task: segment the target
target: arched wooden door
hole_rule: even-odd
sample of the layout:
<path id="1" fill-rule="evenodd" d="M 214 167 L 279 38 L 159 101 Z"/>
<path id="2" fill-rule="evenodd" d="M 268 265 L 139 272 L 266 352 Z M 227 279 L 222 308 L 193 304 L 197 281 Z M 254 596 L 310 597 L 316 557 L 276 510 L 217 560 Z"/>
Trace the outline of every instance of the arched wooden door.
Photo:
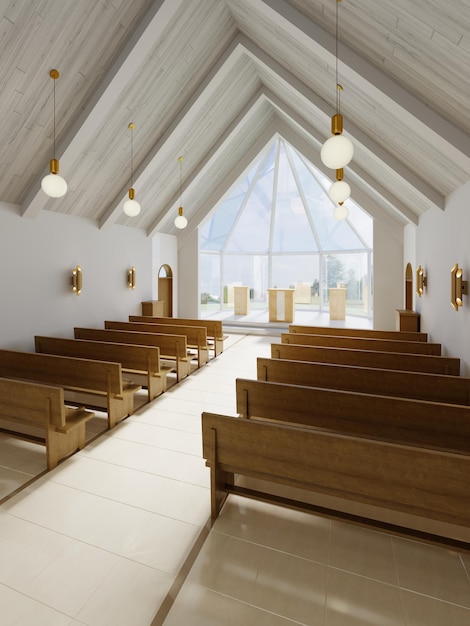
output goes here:
<path id="1" fill-rule="evenodd" d="M 405 277 L 405 310 L 412 310 L 413 306 L 413 272 L 412 267 L 410 263 L 406 264 Z"/>
<path id="2" fill-rule="evenodd" d="M 164 263 L 160 268 L 158 274 L 158 300 L 163 302 L 163 316 L 168 317 L 172 317 L 173 313 L 173 287 L 172 280 L 173 276 L 171 267 Z"/>

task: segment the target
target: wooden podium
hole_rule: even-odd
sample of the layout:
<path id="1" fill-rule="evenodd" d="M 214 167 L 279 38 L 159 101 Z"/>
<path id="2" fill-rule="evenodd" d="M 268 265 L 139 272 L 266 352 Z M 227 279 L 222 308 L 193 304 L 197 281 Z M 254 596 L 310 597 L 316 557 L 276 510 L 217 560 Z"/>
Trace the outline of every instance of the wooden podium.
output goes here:
<path id="1" fill-rule="evenodd" d="M 330 320 L 345 320 L 346 312 L 346 296 L 347 288 L 329 288 L 330 306 Z"/>
<path id="2" fill-rule="evenodd" d="M 245 286 L 233 286 L 234 294 L 234 315 L 248 315 L 249 311 L 249 287 Z"/>
<path id="3" fill-rule="evenodd" d="M 272 322 L 280 321 L 292 323 L 294 319 L 294 289 L 271 288 L 267 290 L 268 292 L 269 314 L 269 321 Z"/>

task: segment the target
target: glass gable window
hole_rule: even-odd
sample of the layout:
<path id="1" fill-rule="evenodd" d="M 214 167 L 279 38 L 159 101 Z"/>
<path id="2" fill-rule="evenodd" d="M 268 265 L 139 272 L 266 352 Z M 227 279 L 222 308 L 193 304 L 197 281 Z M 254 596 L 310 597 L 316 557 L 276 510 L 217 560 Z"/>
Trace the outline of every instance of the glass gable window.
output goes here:
<path id="1" fill-rule="evenodd" d="M 295 288 L 295 308 L 329 309 L 329 288 L 339 286 L 346 287 L 348 314 L 371 316 L 371 292 L 373 220 L 351 200 L 346 201 L 350 213 L 346 220 L 339 221 L 334 218 L 334 204 L 327 194 L 332 182 L 282 138 L 278 136 L 266 147 L 257 160 L 211 213 L 199 229 L 201 305 L 202 315 L 215 309 L 233 307 L 233 287 L 239 285 L 249 286 L 252 306 L 267 307 L 267 288 L 272 287 Z"/>

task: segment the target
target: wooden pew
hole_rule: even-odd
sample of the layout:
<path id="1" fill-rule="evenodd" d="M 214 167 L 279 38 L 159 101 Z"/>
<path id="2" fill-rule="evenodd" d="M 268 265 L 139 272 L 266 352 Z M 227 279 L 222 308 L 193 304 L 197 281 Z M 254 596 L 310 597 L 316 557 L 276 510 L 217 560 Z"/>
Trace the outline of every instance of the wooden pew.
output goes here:
<path id="1" fill-rule="evenodd" d="M 167 366 L 166 363 L 161 364 L 161 369 L 165 371 L 175 371 L 177 382 L 186 377 L 190 372 L 190 366 L 191 358 L 187 356 L 187 350 L 186 337 L 173 335 L 159 335 L 155 333 L 148 333 L 132 331 L 123 331 L 108 329 L 77 328 L 74 328 L 74 338 L 102 342 L 112 342 L 159 347 L 161 360 L 170 360 L 175 365 Z"/>
<path id="2" fill-rule="evenodd" d="M 236 402 L 238 414 L 246 418 L 253 417 L 293 423 L 346 433 L 351 435 L 368 437 L 408 445 L 415 445 L 458 452 L 470 453 L 470 406 L 433 402 L 393 396 L 384 396 L 332 389 L 241 379 L 236 379 Z"/>
<path id="3" fill-rule="evenodd" d="M 86 422 L 93 417 L 94 413 L 86 410 L 82 407 L 74 408 L 66 407 L 64 401 L 64 392 L 62 388 L 30 382 L 0 378 L 0 416 L 3 424 L 2 431 L 17 436 L 29 438 L 27 434 L 21 431 L 21 427 L 34 427 L 46 432 L 42 442 L 46 445 L 47 468 L 52 470 L 60 460 L 81 449 L 85 446 L 85 434 Z"/>
<path id="4" fill-rule="evenodd" d="M 408 371 L 379 369 L 328 363 L 323 363 L 274 359 L 259 357 L 257 361 L 257 379 L 261 381 L 338 389 L 384 395 L 388 395 L 455 404 L 470 405 L 470 378 Z"/>
<path id="5" fill-rule="evenodd" d="M 60 386 L 66 391 L 65 398 L 68 403 L 79 404 L 95 408 L 102 408 L 108 413 L 108 427 L 112 428 L 120 420 L 133 413 L 134 407 L 134 395 L 142 386 L 129 382 L 123 383 L 121 365 L 118 363 L 27 352 L 0 350 L 0 377 L 19 379 Z"/>
<path id="6" fill-rule="evenodd" d="M 428 341 L 427 333 L 408 331 L 388 331 L 372 329 L 356 329 L 332 327 L 326 327 L 290 324 L 288 328 L 289 333 L 306 334 L 318 334 L 365 338 L 387 339 L 411 341 Z"/>
<path id="7" fill-rule="evenodd" d="M 235 485 L 234 474 L 303 489 L 307 492 L 319 493 L 419 516 L 423 518 L 454 524 L 466 529 L 470 527 L 469 487 L 470 456 L 410 446 L 289 425 L 203 413 L 202 420 L 203 455 L 211 472 L 211 504 L 212 518 L 216 518 L 228 493 L 233 493 L 321 514 L 335 513 L 306 502 L 273 495 L 265 491 L 257 491 Z M 420 535 L 410 523 L 404 528 L 336 512 L 337 516 L 401 534 Z M 428 534 L 424 539 L 433 541 Z"/>
<path id="8" fill-rule="evenodd" d="M 400 353 L 384 352 L 326 347 L 280 344 L 271 344 L 271 357 L 290 360 L 305 361 L 311 361 L 342 364 L 383 369 L 390 369 L 460 376 L 460 358 L 427 355 Z"/>
<path id="9" fill-rule="evenodd" d="M 53 337 L 35 336 L 35 349 L 37 353 L 42 353 L 81 358 L 117 362 L 121 364 L 123 373 L 123 378 L 126 379 L 126 374 L 130 374 L 133 381 L 148 389 L 148 400 L 151 401 L 166 390 L 166 371 L 162 370 L 160 364 L 160 352 L 158 347 L 136 345 L 119 343 L 88 341 L 80 339 L 68 339 Z"/>
<path id="10" fill-rule="evenodd" d="M 386 339 L 364 338 L 322 335 L 281 333 L 281 343 L 289 344 L 304 345 L 344 348 L 388 352 L 397 352 L 413 354 L 421 354 L 441 356 L 441 344 L 416 341 L 407 341 Z"/>
<path id="11" fill-rule="evenodd" d="M 148 323 L 131 320 L 133 316 L 129 316 L 130 321 L 128 323 L 133 326 L 137 324 L 141 325 L 144 332 L 155 332 L 163 334 L 180 334 L 186 336 L 187 342 L 187 347 L 197 351 L 198 367 L 199 368 L 209 361 L 209 352 L 207 331 L 206 327 L 193 325 L 181 325 L 167 324 L 152 322 Z M 105 327 L 108 328 L 108 322 L 105 322 Z M 148 330 L 150 327 L 152 330 Z"/>
<path id="12" fill-rule="evenodd" d="M 209 342 L 212 342 L 214 346 L 214 357 L 221 353 L 222 354 L 224 337 L 222 321 L 220 320 L 206 320 L 194 318 L 152 317 L 154 316 L 129 316 L 129 321 L 134 322 L 153 323 L 157 323 L 177 325 L 193 325 L 202 326 L 207 329 L 207 335 Z"/>

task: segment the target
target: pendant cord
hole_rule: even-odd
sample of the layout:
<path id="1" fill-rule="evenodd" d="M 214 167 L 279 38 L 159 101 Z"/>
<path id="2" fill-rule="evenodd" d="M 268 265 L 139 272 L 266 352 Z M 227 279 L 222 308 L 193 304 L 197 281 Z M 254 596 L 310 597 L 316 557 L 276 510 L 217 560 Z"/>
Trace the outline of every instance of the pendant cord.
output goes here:
<path id="1" fill-rule="evenodd" d="M 56 154 L 56 79 L 54 79 L 53 82 L 54 87 L 53 90 L 53 152 L 54 158 L 55 160 Z"/>
<path id="2" fill-rule="evenodd" d="M 339 37 L 338 14 L 338 8 L 340 0 L 336 0 L 336 6 L 335 29 L 335 51 L 336 61 L 335 65 L 336 81 L 336 109 L 337 113 L 340 113 L 340 95 L 341 87 L 338 79 L 339 73 L 338 69 L 339 59 Z"/>

